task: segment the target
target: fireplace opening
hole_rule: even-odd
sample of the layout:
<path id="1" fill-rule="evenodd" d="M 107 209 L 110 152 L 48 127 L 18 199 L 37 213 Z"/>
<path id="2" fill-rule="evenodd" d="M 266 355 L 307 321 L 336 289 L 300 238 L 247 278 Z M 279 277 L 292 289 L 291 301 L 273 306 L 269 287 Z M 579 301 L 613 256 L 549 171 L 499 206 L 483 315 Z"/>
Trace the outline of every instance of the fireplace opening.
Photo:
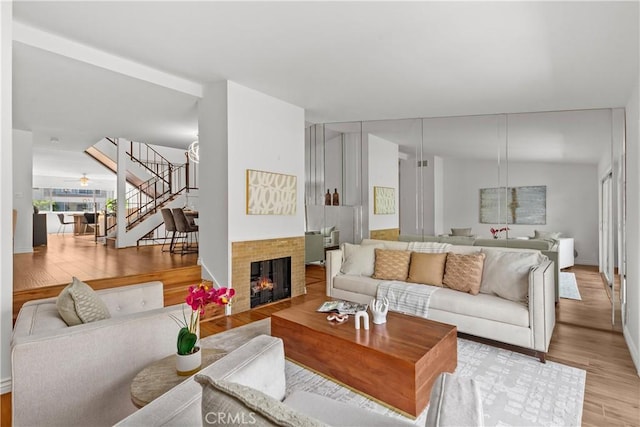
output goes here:
<path id="1" fill-rule="evenodd" d="M 265 304 L 291 297 L 291 257 L 284 257 L 282 258 L 253 262 L 251 264 L 250 289 L 250 307 L 253 308 Z"/>

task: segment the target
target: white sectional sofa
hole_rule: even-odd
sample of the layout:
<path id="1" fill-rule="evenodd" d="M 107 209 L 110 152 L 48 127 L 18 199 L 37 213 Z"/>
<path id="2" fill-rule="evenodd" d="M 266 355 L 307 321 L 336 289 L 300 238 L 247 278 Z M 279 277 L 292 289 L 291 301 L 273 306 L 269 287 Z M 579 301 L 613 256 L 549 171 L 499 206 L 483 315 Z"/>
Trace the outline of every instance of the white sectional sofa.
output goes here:
<path id="1" fill-rule="evenodd" d="M 528 269 L 528 277 L 524 277 L 528 302 L 516 302 L 494 294 L 482 293 L 475 295 L 446 288 L 439 289 L 430 296 L 427 318 L 457 326 L 459 332 L 520 347 L 544 361 L 555 323 L 555 288 L 553 263 L 540 254 L 540 262 Z M 364 303 L 368 303 L 377 295 L 378 287 L 382 281 L 371 277 L 341 273 L 343 258 L 343 250 L 328 251 L 326 261 L 326 292 L 329 297 Z M 485 250 L 486 253 L 499 252 L 540 253 L 533 249 L 487 248 L 472 246 L 451 245 L 447 250 L 454 253 L 467 254 Z M 377 245 L 382 248 L 396 250 L 410 250 L 412 242 L 387 241 L 364 239 L 362 245 Z M 505 262 L 504 268 L 507 273 L 511 265 Z M 500 286 L 510 286 L 507 282 Z"/>
<path id="2" fill-rule="evenodd" d="M 112 318 L 69 327 L 61 318 L 56 307 L 56 297 L 27 302 L 21 309 L 16 321 L 12 338 L 12 417 L 14 426 L 109 426 L 137 410 L 130 399 L 130 384 L 135 375 L 148 364 L 174 353 L 177 334 L 179 327 L 170 315 L 182 317 L 182 305 L 164 307 L 162 282 L 151 282 L 96 291 L 110 312 Z"/>

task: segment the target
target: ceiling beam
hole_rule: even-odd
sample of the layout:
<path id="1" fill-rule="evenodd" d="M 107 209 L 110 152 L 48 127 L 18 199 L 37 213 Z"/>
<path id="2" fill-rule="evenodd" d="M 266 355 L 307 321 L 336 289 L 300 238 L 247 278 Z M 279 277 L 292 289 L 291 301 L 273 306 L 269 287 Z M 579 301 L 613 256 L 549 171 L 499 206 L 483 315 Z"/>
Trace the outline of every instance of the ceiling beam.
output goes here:
<path id="1" fill-rule="evenodd" d="M 66 57 L 141 80 L 200 98 L 202 97 L 203 89 L 201 84 L 148 66 L 92 47 L 27 25 L 18 21 L 13 21 L 13 42 L 18 42 Z"/>

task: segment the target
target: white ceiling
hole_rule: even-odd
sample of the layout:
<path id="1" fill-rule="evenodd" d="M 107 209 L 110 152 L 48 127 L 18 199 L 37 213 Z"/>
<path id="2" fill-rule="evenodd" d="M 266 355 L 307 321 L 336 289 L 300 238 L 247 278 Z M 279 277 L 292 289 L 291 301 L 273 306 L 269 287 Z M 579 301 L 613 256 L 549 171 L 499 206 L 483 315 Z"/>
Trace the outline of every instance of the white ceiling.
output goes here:
<path id="1" fill-rule="evenodd" d="M 13 6 L 16 25 L 38 29 L 200 84 L 228 79 L 305 108 L 307 121 L 321 122 L 619 107 L 624 106 L 638 77 L 638 2 L 207 2 L 47 2 L 17 1 Z M 14 46 L 14 124 L 17 129 L 33 130 L 41 142 L 57 135 L 62 144 L 83 145 L 107 135 L 185 147 L 197 132 L 197 97 L 16 42 Z"/>

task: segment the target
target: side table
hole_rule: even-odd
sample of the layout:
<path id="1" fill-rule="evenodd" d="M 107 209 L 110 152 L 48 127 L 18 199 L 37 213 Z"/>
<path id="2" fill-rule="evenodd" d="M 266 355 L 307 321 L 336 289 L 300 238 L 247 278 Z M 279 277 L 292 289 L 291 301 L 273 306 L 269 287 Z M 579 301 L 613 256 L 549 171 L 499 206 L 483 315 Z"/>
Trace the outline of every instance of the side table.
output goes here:
<path id="1" fill-rule="evenodd" d="M 179 376 L 176 371 L 176 355 L 173 354 L 149 365 L 139 372 L 134 378 L 130 387 L 131 398 L 133 403 L 137 408 L 141 408 L 180 383 L 189 377 Z M 202 353 L 202 369 L 226 355 L 226 351 L 215 349 L 201 349 Z"/>

